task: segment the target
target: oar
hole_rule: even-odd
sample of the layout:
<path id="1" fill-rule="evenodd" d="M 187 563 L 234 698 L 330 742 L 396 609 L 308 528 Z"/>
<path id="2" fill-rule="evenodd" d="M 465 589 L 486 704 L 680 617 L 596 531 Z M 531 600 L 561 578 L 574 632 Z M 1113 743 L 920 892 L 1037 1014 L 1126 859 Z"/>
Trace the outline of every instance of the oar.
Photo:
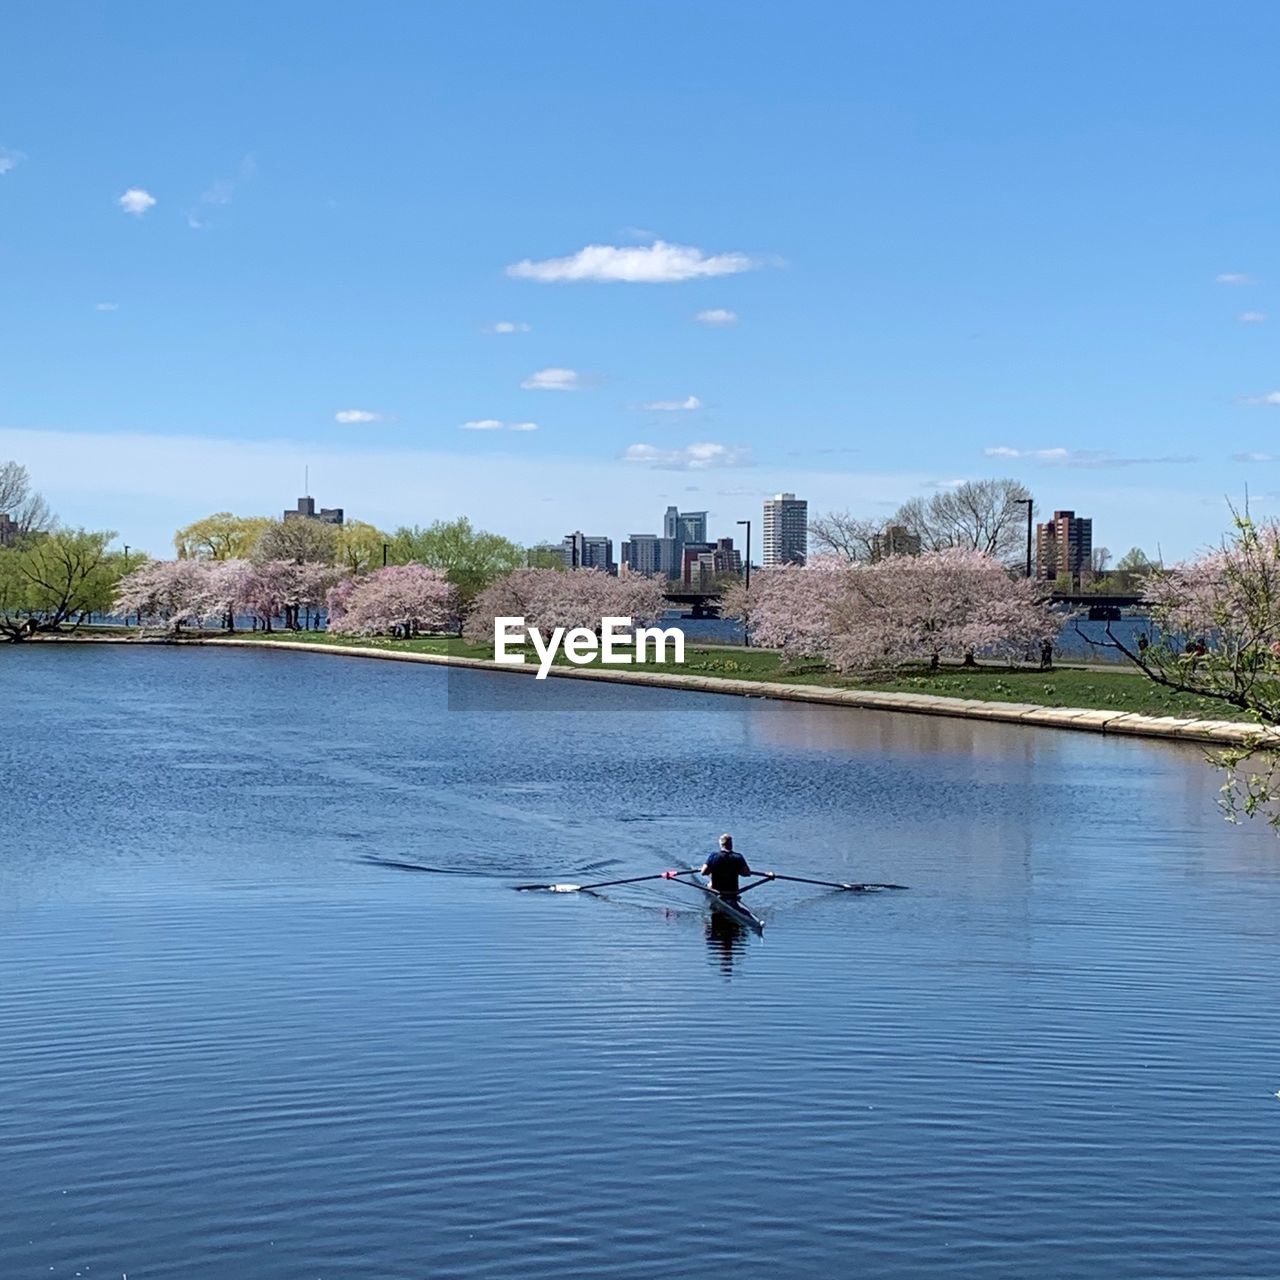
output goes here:
<path id="1" fill-rule="evenodd" d="M 909 887 L 901 884 L 881 883 L 859 883 L 831 882 L 779 873 L 775 873 L 773 879 L 809 884 L 839 890 L 849 891 L 886 890 L 903 890 Z"/>
<path id="2" fill-rule="evenodd" d="M 666 878 L 670 878 L 675 873 L 663 872 L 654 874 L 582 885 L 567 883 L 539 884 L 529 884 L 514 886 L 518 891 L 539 890 L 558 892 L 576 892 Z"/>

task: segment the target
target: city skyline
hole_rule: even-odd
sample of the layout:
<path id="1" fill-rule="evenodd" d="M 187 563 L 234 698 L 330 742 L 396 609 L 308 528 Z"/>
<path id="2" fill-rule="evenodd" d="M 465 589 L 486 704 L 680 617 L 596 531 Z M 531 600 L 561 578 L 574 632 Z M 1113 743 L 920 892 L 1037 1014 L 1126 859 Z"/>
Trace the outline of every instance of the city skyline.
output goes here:
<path id="1" fill-rule="evenodd" d="M 1223 43 L 1208 13 L 1039 7 L 990 20 L 939 9 L 921 29 L 895 12 L 818 3 L 798 13 L 657 4 L 643 28 L 605 8 L 584 28 L 569 5 L 498 6 L 490 23 L 462 7 L 359 16 L 333 3 L 262 11 L 232 2 L 213 13 L 140 5 L 91 22 L 64 24 L 37 7 L 13 15 L 12 103 L 0 139 L 5 376 L 0 454 L 23 462 L 56 508 L 157 550 L 168 530 L 219 507 L 270 512 L 303 469 L 374 523 L 462 512 L 527 544 L 562 532 L 546 510 L 576 509 L 583 526 L 644 527 L 645 512 L 673 500 L 728 522 L 773 492 L 805 492 L 812 509 L 889 513 L 910 496 L 996 473 L 1027 483 L 1045 509 L 1091 510 L 1117 547 L 1160 541 L 1168 559 L 1189 556 L 1229 527 L 1228 499 L 1280 512 L 1280 458 L 1269 332 L 1280 265 L 1271 232 L 1269 48 L 1280 14 L 1256 3 L 1232 11 L 1239 40 Z M 337 93 L 321 49 L 344 49 L 344 83 L 377 82 L 378 94 Z M 153 109 L 117 92 L 119 83 L 146 84 Z M 547 127 L 568 117 L 586 122 L 582 140 Z M 236 92 L 228 95 L 219 68 L 236 63 Z M 720 57 L 731 11 L 734 57 Z"/>

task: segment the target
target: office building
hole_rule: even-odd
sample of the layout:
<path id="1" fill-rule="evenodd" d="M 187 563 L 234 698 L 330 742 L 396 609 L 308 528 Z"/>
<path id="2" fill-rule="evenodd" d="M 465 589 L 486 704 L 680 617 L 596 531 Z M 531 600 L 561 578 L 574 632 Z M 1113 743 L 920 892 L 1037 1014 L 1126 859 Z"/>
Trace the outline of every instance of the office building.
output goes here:
<path id="1" fill-rule="evenodd" d="M 1055 580 L 1060 577 L 1077 578 L 1080 573 L 1092 568 L 1092 518 L 1077 517 L 1072 510 L 1054 511 L 1052 520 L 1036 525 L 1036 577 L 1041 580 Z"/>
<path id="2" fill-rule="evenodd" d="M 880 533 L 873 535 L 870 558 L 873 562 L 891 556 L 906 555 L 915 556 L 921 553 L 921 538 L 900 525 L 889 525 Z"/>
<path id="3" fill-rule="evenodd" d="M 616 572 L 616 565 L 613 558 L 613 544 L 611 539 L 603 536 L 587 536 L 578 531 L 564 537 L 561 545 L 566 568 L 597 568 L 611 573 Z"/>
<path id="4" fill-rule="evenodd" d="M 309 496 L 298 498 L 296 509 L 286 509 L 283 513 L 283 519 L 287 520 L 296 519 L 313 519 L 325 524 L 341 526 L 344 522 L 344 513 L 342 508 L 323 508 L 317 512 L 314 499 Z"/>
<path id="5" fill-rule="evenodd" d="M 733 547 L 733 538 L 722 538 L 712 542 L 688 543 L 684 545 L 680 578 L 683 584 L 695 590 L 712 591 L 717 583 L 726 577 L 742 574 L 742 555 Z"/>
<path id="6" fill-rule="evenodd" d="M 794 493 L 781 493 L 764 502 L 762 563 L 765 568 L 777 567 L 787 564 L 805 564 L 807 557 L 807 539 L 808 535 L 807 500 L 797 499 Z"/>
<path id="7" fill-rule="evenodd" d="M 664 557 L 664 543 L 670 541 L 654 534 L 633 534 L 621 544 L 620 564 L 626 565 L 630 572 L 649 576 L 661 574 L 665 577 L 669 577 L 668 567 L 669 549 Z"/>
<path id="8" fill-rule="evenodd" d="M 684 552 L 685 544 L 705 544 L 707 540 L 707 512 L 680 512 L 676 506 L 669 506 L 664 514 L 663 527 L 663 539 L 668 543 L 668 553 L 663 570 L 668 578 L 683 578 Z"/>

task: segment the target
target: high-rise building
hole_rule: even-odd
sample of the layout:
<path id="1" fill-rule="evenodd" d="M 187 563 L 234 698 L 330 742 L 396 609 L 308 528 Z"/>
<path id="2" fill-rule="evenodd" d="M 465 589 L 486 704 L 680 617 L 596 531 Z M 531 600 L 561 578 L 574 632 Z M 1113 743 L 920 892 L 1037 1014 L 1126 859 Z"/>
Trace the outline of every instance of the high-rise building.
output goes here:
<path id="1" fill-rule="evenodd" d="M 570 568 L 599 568 L 611 573 L 617 572 L 613 556 L 613 545 L 611 539 L 603 536 L 587 536 L 577 531 L 564 537 L 562 544 L 565 567 Z"/>
<path id="2" fill-rule="evenodd" d="M 707 511 L 699 512 L 679 512 L 680 537 L 686 542 L 707 542 Z"/>
<path id="3" fill-rule="evenodd" d="M 762 563 L 765 568 L 776 567 L 786 564 L 805 564 L 807 557 L 808 520 L 807 515 L 807 500 L 797 499 L 794 493 L 781 493 L 764 502 Z"/>
<path id="4" fill-rule="evenodd" d="M 1054 511 L 1052 520 L 1037 524 L 1036 551 L 1036 577 L 1041 580 L 1054 580 L 1062 576 L 1073 578 L 1092 567 L 1092 518 L 1077 517 L 1072 510 Z"/>
<path id="5" fill-rule="evenodd" d="M 325 524 L 340 525 L 344 524 L 344 512 L 342 508 L 323 508 L 317 512 L 314 499 L 308 496 L 297 499 L 297 509 L 286 509 L 283 513 L 284 520 L 297 519 L 313 519 Z"/>
<path id="6" fill-rule="evenodd" d="M 10 546 L 17 540 L 19 531 L 17 523 L 6 513 L 0 512 L 0 547 Z"/>
<path id="7" fill-rule="evenodd" d="M 674 504 L 666 509 L 663 522 L 663 537 L 668 544 L 668 552 L 663 570 L 668 578 L 683 578 L 684 550 L 686 544 L 707 542 L 707 512 L 681 512 Z"/>
<path id="8" fill-rule="evenodd" d="M 647 575 L 654 575 L 664 572 L 662 553 L 664 540 L 656 534 L 632 534 L 621 546 L 620 563 L 626 565 L 630 572 Z"/>

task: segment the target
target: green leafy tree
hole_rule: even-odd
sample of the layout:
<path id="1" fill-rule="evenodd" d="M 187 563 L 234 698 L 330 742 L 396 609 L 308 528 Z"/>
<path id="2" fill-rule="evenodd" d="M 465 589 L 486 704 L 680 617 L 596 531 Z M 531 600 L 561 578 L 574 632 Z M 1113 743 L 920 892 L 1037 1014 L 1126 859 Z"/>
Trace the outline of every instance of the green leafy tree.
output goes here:
<path id="1" fill-rule="evenodd" d="M 371 524 L 360 521 L 350 521 L 337 529 L 335 564 L 342 568 L 358 574 L 381 566 L 383 562 L 383 547 L 388 546 L 388 558 L 391 537 Z"/>
<path id="2" fill-rule="evenodd" d="M 524 566 L 528 568 L 543 569 L 566 569 L 563 550 L 557 545 L 545 543 L 530 546 L 525 551 Z"/>
<path id="3" fill-rule="evenodd" d="M 519 545 L 497 534 L 475 529 L 465 516 L 451 521 L 437 521 L 425 529 L 418 526 L 398 528 L 392 536 L 390 558 L 396 564 L 418 563 L 442 571 L 455 589 L 465 609 L 487 585 L 500 577 L 524 566 L 525 552 Z"/>
<path id="4" fill-rule="evenodd" d="M 112 531 L 89 531 L 82 529 L 60 529 L 30 538 L 22 546 L 0 549 L 0 634 L 15 642 L 40 632 L 55 631 L 68 625 L 75 627 L 88 613 L 109 611 L 124 565 L 123 556 L 108 554 L 107 547 L 116 534 Z"/>
<path id="5" fill-rule="evenodd" d="M 192 523 L 177 531 L 174 537 L 174 546 L 179 558 L 204 558 L 216 560 L 247 559 L 252 555 L 259 540 L 273 522 L 268 516 L 241 517 L 228 512 L 218 512 Z"/>

